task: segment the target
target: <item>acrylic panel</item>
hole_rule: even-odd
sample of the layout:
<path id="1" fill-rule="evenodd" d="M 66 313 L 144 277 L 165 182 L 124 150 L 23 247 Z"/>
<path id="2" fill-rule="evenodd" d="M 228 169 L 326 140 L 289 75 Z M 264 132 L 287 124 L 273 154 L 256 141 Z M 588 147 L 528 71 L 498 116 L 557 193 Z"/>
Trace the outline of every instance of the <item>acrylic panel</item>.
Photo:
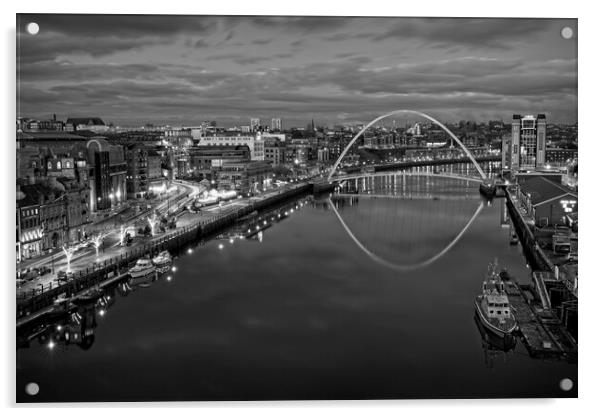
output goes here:
<path id="1" fill-rule="evenodd" d="M 578 235 L 577 19 L 398 17 L 17 14 L 16 227 L 16 402 L 503 398 L 577 397 Z"/>

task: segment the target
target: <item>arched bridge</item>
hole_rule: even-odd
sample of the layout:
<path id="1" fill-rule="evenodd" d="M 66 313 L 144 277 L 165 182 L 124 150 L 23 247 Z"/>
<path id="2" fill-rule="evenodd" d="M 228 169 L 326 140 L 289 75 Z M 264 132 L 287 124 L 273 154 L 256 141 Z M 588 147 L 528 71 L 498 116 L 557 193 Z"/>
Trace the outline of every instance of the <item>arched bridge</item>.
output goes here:
<path id="1" fill-rule="evenodd" d="M 352 139 L 345 148 L 333 166 L 326 180 L 330 182 L 339 165 L 355 142 L 359 137 L 363 135 L 365 131 L 378 122 L 386 118 L 400 114 L 409 114 L 419 116 L 428 120 L 434 123 L 444 130 L 451 138 L 466 154 L 477 170 L 480 176 L 482 182 L 486 180 L 487 176 L 473 155 L 459 139 L 445 125 L 434 118 L 422 112 L 414 110 L 402 109 L 389 112 L 374 119 L 360 130 Z"/>

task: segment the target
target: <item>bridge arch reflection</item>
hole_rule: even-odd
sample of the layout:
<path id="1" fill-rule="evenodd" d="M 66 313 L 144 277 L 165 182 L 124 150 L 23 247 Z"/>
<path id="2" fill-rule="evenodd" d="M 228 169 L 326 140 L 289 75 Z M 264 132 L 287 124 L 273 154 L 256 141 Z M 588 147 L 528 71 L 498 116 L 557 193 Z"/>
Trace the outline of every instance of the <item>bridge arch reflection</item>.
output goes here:
<path id="1" fill-rule="evenodd" d="M 427 267 L 443 257 L 459 242 L 475 221 L 485 206 L 483 199 L 479 197 L 475 198 L 473 192 L 467 193 L 468 197 L 445 195 L 418 195 L 414 194 L 408 197 L 403 195 L 393 195 L 386 185 L 380 190 L 363 192 L 356 191 L 347 193 L 344 189 L 328 198 L 327 203 L 337 218 L 346 233 L 358 248 L 373 261 L 392 270 L 405 272 Z M 458 231 L 452 233 L 453 237 L 447 237 L 442 248 L 436 248 L 434 253 L 429 253 L 426 257 L 416 261 L 402 263 L 397 257 L 393 260 L 378 252 L 372 245 L 362 241 L 361 233 L 352 230 L 353 224 L 349 225 L 349 219 L 346 220 L 339 210 L 335 201 L 340 197 L 364 201 L 370 198 L 395 200 L 402 204 L 412 200 L 428 200 L 417 202 L 429 204 L 438 204 L 440 212 L 436 216 L 440 219 L 450 205 L 445 205 L 448 201 L 452 204 L 459 202 L 463 203 L 462 208 L 469 215 L 463 215 L 464 219 L 469 218 L 458 225 Z M 470 183 L 479 181 L 459 177 L 445 177 L 446 181 Z M 386 228 L 392 233 L 401 235 L 406 232 L 411 234 L 412 230 L 402 229 L 396 229 L 389 224 Z M 376 175 L 364 174 L 363 176 L 355 175 L 353 181 L 362 178 L 368 179 L 381 178 L 387 175 Z M 444 179 L 438 175 L 407 175 L 416 179 L 429 180 L 428 176 Z M 393 213 L 395 218 L 405 215 L 403 209 L 395 209 L 398 211 Z M 428 223 L 435 219 L 429 218 L 429 213 L 425 212 L 425 218 Z M 391 174 L 389 171 L 388 176 L 401 176 L 400 172 Z M 467 207 L 472 207 L 478 201 L 473 213 L 472 208 L 468 212 Z M 368 229 L 372 227 L 363 225 Z"/>

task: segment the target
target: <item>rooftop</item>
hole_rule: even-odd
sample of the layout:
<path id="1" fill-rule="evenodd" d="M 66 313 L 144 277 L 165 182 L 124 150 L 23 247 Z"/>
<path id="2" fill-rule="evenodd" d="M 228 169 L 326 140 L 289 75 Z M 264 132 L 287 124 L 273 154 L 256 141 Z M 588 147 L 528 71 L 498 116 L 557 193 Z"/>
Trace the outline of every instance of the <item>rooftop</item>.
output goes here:
<path id="1" fill-rule="evenodd" d="M 66 140 L 83 141 L 88 139 L 82 135 L 69 132 L 59 131 L 54 131 L 50 132 L 17 132 L 17 140 L 58 140 Z"/>
<path id="2" fill-rule="evenodd" d="M 569 195 L 578 198 L 578 194 L 570 189 L 562 185 L 552 181 L 542 176 L 534 176 L 520 185 L 521 192 L 525 193 L 530 195 L 531 202 L 534 206 L 550 200 L 556 199 L 565 195 Z"/>
<path id="3" fill-rule="evenodd" d="M 68 124 L 72 124 L 76 126 L 79 125 L 88 125 L 103 126 L 106 124 L 100 118 L 96 117 L 85 117 L 81 118 L 68 118 L 66 122 Z"/>

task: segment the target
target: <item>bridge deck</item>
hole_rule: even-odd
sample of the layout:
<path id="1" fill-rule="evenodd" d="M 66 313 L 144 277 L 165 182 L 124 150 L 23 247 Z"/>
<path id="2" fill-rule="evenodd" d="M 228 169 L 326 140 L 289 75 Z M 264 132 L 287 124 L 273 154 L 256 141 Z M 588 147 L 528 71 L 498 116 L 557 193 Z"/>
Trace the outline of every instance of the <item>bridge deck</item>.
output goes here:
<path id="1" fill-rule="evenodd" d="M 343 182 L 341 181 L 352 180 L 370 177 L 379 177 L 397 175 L 412 177 L 434 177 L 446 179 L 453 179 L 473 182 L 476 183 L 480 183 L 484 180 L 475 177 L 450 174 L 439 173 L 417 172 L 393 171 L 387 171 L 385 172 L 368 172 L 359 174 L 345 175 L 332 178 L 332 181 Z"/>

